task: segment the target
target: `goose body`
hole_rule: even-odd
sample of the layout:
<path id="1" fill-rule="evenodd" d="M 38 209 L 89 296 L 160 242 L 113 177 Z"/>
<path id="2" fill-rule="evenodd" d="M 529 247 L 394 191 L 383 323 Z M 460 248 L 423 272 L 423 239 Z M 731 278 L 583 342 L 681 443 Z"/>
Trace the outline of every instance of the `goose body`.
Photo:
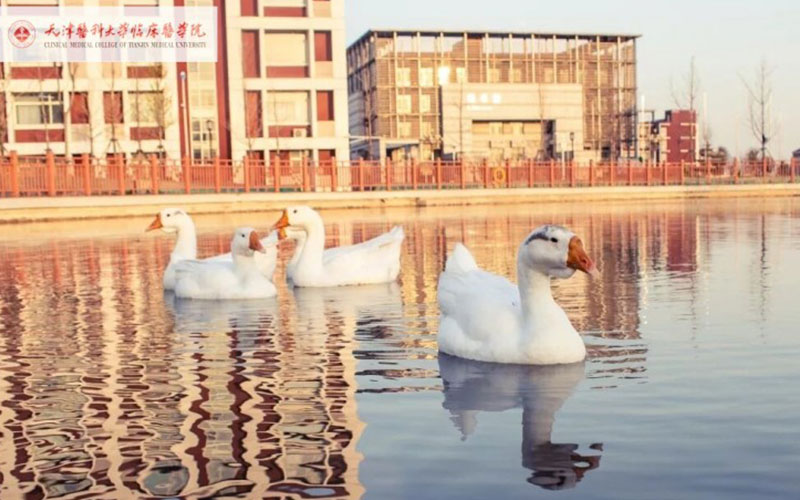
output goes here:
<path id="1" fill-rule="evenodd" d="M 294 256 L 287 266 L 287 276 L 295 287 L 329 287 L 388 283 L 396 280 L 400 270 L 400 255 L 404 234 L 402 227 L 395 227 L 389 232 L 365 242 L 356 245 L 325 249 L 325 233 L 323 221 L 317 212 L 308 207 L 289 207 L 274 228 L 302 231 L 303 235 L 295 238 L 298 242 Z"/>
<path id="2" fill-rule="evenodd" d="M 583 249 L 582 241 L 567 230 L 557 226 L 545 226 L 532 232 L 519 248 L 517 261 L 518 273 L 518 286 L 505 278 L 480 269 L 467 248 L 458 243 L 447 261 L 445 270 L 440 276 L 437 293 L 441 314 L 439 331 L 437 339 L 440 351 L 458 357 L 487 362 L 520 364 L 562 364 L 580 362 L 585 358 L 586 352 L 583 340 L 574 328 L 563 310 L 553 299 L 550 286 L 550 278 L 570 278 L 577 269 L 594 275 L 598 272 Z"/>
<path id="3" fill-rule="evenodd" d="M 175 265 L 176 282 L 175 287 L 175 297 L 183 299 L 220 300 L 251 299 L 261 299 L 275 296 L 277 292 L 271 280 L 262 274 L 253 254 L 265 250 L 255 231 L 250 228 L 241 228 L 236 231 L 232 240 L 232 261 L 210 261 L 184 260 Z"/>
<path id="4" fill-rule="evenodd" d="M 166 208 L 159 213 L 147 229 L 149 231 L 160 229 L 165 232 L 176 234 L 176 242 L 168 264 L 164 271 L 163 278 L 163 289 L 170 291 L 175 289 L 176 281 L 176 267 L 178 263 L 189 260 L 197 260 L 197 240 L 195 224 L 190 216 L 183 210 L 176 208 Z M 258 269 L 267 278 L 272 279 L 277 263 L 277 248 L 278 236 L 277 232 L 273 232 L 261 241 L 266 252 L 256 254 L 255 258 Z M 201 260 L 217 262 L 232 262 L 231 254 L 227 253 Z"/>

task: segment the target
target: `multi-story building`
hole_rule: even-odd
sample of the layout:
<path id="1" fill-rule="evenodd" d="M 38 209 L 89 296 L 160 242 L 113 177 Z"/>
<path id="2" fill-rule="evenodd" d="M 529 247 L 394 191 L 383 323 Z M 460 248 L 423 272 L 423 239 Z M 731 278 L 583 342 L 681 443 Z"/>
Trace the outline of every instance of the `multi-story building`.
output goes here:
<path id="1" fill-rule="evenodd" d="M 636 35 L 597 34 L 412 31 L 390 31 L 374 30 L 366 33 L 348 49 L 348 66 L 350 110 L 351 156 L 377 158 L 386 156 L 451 157 L 503 159 L 574 157 L 578 162 L 632 156 L 636 153 Z"/>
<path id="2" fill-rule="evenodd" d="M 46 0 L 37 2 L 0 0 L 0 6 L 29 5 L 78 6 L 82 5 L 207 6 L 217 7 L 218 57 L 217 63 L 189 62 L 150 64 L 99 63 L 25 64 L 0 63 L 0 136 L 5 150 L 15 150 L 21 155 L 40 155 L 49 149 L 59 156 L 87 153 L 97 157 L 113 154 L 157 153 L 173 158 L 189 155 L 196 159 L 215 157 L 238 159 L 245 157 L 323 160 L 348 156 L 347 102 L 343 0 L 127 0 L 123 2 Z"/>
<path id="3" fill-rule="evenodd" d="M 644 161 L 675 164 L 682 162 L 692 162 L 698 159 L 697 115 L 695 111 L 689 110 L 667 110 L 663 119 L 641 120 L 638 125 L 639 135 L 638 143 L 640 152 L 639 157 Z"/>

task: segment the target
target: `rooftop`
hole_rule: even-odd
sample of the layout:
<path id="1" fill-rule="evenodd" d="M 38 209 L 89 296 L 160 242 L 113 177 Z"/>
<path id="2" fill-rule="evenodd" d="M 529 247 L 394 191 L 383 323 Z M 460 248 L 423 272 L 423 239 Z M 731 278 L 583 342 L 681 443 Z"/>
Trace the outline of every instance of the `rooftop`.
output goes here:
<path id="1" fill-rule="evenodd" d="M 461 36 L 465 34 L 470 36 L 508 37 L 527 38 L 534 36 L 544 38 L 571 39 L 593 39 L 598 38 L 603 42 L 615 41 L 619 38 L 623 41 L 628 41 L 640 38 L 641 34 L 621 33 L 593 33 L 571 32 L 541 31 L 530 31 L 526 32 L 518 31 L 472 30 L 424 30 L 381 28 L 379 29 L 371 29 L 367 31 L 350 45 L 351 47 L 365 41 L 372 35 L 385 36 L 415 36 L 419 34 L 423 36 Z"/>

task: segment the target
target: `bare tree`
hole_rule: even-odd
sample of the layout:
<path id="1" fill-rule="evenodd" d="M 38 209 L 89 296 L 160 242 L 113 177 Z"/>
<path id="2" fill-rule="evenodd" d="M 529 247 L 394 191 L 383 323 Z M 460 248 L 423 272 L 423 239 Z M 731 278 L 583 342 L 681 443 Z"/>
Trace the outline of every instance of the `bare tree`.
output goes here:
<path id="1" fill-rule="evenodd" d="M 689 67 L 686 74 L 681 79 L 680 85 L 676 86 L 675 82 L 671 80 L 671 93 L 674 104 L 677 108 L 691 111 L 694 115 L 695 125 L 697 120 L 697 109 L 702 87 L 700 77 L 696 65 L 696 61 L 693 55 L 690 60 Z M 698 159 L 695 144 L 690 147 L 694 152 L 694 160 Z M 683 144 L 679 144 L 679 148 L 683 150 Z M 678 142 L 684 142 L 681 137 Z"/>
<path id="2" fill-rule="evenodd" d="M 692 55 L 687 73 L 683 77 L 679 86 L 676 86 L 674 81 L 671 81 L 671 93 L 673 101 L 676 107 L 693 111 L 697 111 L 697 105 L 701 90 L 701 81 L 696 66 L 695 57 Z"/>
<path id="3" fill-rule="evenodd" d="M 748 112 L 747 119 L 753 136 L 760 145 L 761 160 L 766 162 L 768 150 L 767 145 L 778 133 L 778 125 L 772 110 L 771 105 L 773 91 L 771 80 L 773 71 L 768 65 L 764 58 L 756 69 L 753 82 L 749 82 L 744 77 L 740 77 L 747 93 L 748 101 Z"/>
<path id="4" fill-rule="evenodd" d="M 6 156 L 6 149 L 5 145 L 8 139 L 8 124 L 6 112 L 6 93 L 7 81 L 2 62 L 0 62 L 0 157 Z"/>
<path id="5" fill-rule="evenodd" d="M 110 109 L 104 109 L 106 123 L 110 122 L 111 128 L 111 137 L 106 151 L 110 149 L 113 154 L 118 153 L 117 126 L 123 122 L 124 118 L 124 109 L 122 101 L 122 92 L 116 90 L 117 79 L 116 78 L 116 63 L 110 63 L 111 71 L 110 86 L 109 97 L 110 95 L 109 103 Z"/>
<path id="6" fill-rule="evenodd" d="M 152 108 L 150 114 L 154 120 L 159 130 L 159 151 L 164 149 L 163 143 L 167 129 L 173 125 L 175 121 L 172 112 L 173 102 L 173 98 L 166 83 L 166 70 L 164 64 L 157 66 L 156 78 L 152 85 L 153 96 L 149 103 Z"/>

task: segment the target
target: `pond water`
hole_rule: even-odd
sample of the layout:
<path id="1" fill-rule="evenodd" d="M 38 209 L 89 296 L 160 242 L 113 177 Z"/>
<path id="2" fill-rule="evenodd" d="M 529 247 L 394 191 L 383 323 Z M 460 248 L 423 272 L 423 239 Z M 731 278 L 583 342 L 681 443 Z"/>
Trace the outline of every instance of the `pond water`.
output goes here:
<path id="1" fill-rule="evenodd" d="M 557 495 L 586 498 L 798 498 L 800 494 L 800 308 L 798 304 L 800 249 L 800 199 L 621 204 L 567 204 L 407 210 L 324 212 L 331 246 L 361 241 L 401 223 L 407 231 L 400 282 L 394 285 L 326 290 L 289 290 L 279 267 L 277 300 L 230 303 L 181 302 L 161 292 L 161 273 L 173 244 L 169 235 L 144 233 L 148 219 L 3 226 L 0 250 L 0 498 L 317 498 L 533 498 Z M 603 273 L 599 281 L 580 276 L 554 284 L 555 294 L 588 344 L 589 358 L 581 365 L 550 367 L 500 366 L 437 356 L 436 281 L 448 250 L 463 240 L 484 268 L 513 278 L 516 246 L 533 227 L 550 222 L 567 225 L 581 237 Z M 235 224 L 269 227 L 278 213 L 196 218 L 202 256 L 225 251 Z"/>

